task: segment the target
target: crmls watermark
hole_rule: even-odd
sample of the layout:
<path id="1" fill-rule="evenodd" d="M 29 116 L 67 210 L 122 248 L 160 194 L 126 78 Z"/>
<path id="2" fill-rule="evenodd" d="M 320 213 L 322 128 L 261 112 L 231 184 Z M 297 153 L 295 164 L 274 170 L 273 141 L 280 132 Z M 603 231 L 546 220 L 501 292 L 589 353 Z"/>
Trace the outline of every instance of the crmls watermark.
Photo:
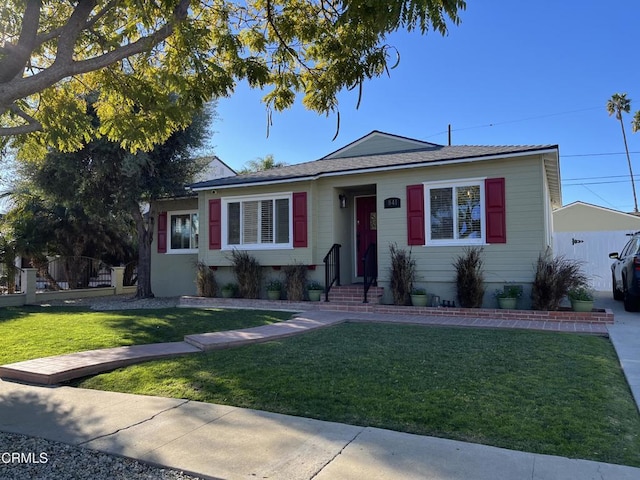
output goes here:
<path id="1" fill-rule="evenodd" d="M 24 453 L 26 452 L 0 452 L 0 464 L 46 464 L 48 461 L 48 454 L 45 452 L 38 453 L 32 452 Z"/>

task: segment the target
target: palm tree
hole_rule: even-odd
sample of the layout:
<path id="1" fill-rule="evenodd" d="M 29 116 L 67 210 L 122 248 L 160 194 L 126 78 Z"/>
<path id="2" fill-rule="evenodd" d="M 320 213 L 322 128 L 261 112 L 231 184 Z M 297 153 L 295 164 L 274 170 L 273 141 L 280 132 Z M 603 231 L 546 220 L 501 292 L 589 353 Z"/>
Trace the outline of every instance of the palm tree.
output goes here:
<path id="1" fill-rule="evenodd" d="M 253 160 L 248 161 L 245 167 L 238 173 L 243 174 L 247 173 L 256 172 L 287 166 L 287 163 L 283 162 L 277 162 L 272 154 L 268 154 L 264 157 L 260 157 Z"/>
<path id="2" fill-rule="evenodd" d="M 622 94 L 616 93 L 607 102 L 606 107 L 610 117 L 615 113 L 616 117 L 620 122 L 629 169 L 634 199 L 634 211 L 638 213 L 638 203 L 637 201 L 635 185 L 631 162 L 628 148 L 624 126 L 622 119 L 622 112 L 630 113 L 630 104 L 631 100 L 626 98 L 626 93 Z M 635 123 L 634 128 L 635 130 Z"/>

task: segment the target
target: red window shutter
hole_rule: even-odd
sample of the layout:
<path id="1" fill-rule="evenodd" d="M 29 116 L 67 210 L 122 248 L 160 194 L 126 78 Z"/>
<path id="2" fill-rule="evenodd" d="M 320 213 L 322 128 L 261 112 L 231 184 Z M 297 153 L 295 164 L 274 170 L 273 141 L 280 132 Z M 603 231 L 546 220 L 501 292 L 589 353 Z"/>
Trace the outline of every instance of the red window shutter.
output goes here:
<path id="1" fill-rule="evenodd" d="M 158 222 L 157 245 L 157 253 L 167 253 L 167 212 L 161 212 L 158 216 Z"/>
<path id="2" fill-rule="evenodd" d="M 486 240 L 487 243 L 506 243 L 506 212 L 505 189 L 505 178 L 493 178 L 485 180 Z"/>
<path id="3" fill-rule="evenodd" d="M 408 245 L 425 245 L 425 225 L 424 202 L 424 185 L 419 185 L 411 185 L 406 187 L 407 205 L 407 241 Z"/>
<path id="4" fill-rule="evenodd" d="M 298 248 L 307 247 L 308 243 L 307 238 L 307 192 L 297 192 L 293 194 L 292 202 L 293 200 L 293 247 Z"/>
<path id="5" fill-rule="evenodd" d="M 221 199 L 211 199 L 209 202 L 209 250 L 217 250 L 221 249 L 222 224 L 221 217 Z"/>

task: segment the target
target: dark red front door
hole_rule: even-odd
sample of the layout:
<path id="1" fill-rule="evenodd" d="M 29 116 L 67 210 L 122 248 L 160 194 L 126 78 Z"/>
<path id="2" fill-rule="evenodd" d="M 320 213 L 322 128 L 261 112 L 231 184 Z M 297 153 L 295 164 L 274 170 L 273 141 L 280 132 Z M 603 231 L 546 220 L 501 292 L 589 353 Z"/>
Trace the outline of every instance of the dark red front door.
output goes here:
<path id="1" fill-rule="evenodd" d="M 377 244 L 377 225 L 376 196 L 368 196 L 366 197 L 356 197 L 356 248 L 357 276 L 363 276 L 363 264 L 362 260 L 365 253 L 370 244 Z"/>

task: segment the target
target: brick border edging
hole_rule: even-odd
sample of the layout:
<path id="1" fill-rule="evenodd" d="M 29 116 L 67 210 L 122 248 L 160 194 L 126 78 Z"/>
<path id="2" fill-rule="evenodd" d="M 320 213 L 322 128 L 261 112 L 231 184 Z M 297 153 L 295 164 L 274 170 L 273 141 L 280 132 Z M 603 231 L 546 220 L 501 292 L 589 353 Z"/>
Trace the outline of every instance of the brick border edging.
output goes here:
<path id="1" fill-rule="evenodd" d="M 347 306 L 328 303 L 320 306 L 320 310 L 341 310 L 368 313 L 432 316 L 478 318 L 483 318 L 497 320 L 523 320 L 545 322 L 566 322 L 577 323 L 614 324 L 614 315 L 611 309 L 595 309 L 591 312 L 519 310 L 471 308 L 425 307 L 378 305 Z"/>
<path id="2" fill-rule="evenodd" d="M 563 322 L 601 324 L 614 324 L 614 315 L 612 309 L 595 309 L 591 312 L 519 310 L 474 308 L 426 307 L 402 306 L 378 304 L 343 304 L 336 302 L 291 302 L 284 300 L 274 301 L 259 299 L 220 298 L 185 296 L 181 298 L 180 303 L 182 307 L 195 306 L 224 307 L 231 308 L 258 308 L 268 310 L 303 311 L 310 310 L 320 310 L 405 315 L 481 318 L 497 320 L 523 320 L 543 322 Z"/>

